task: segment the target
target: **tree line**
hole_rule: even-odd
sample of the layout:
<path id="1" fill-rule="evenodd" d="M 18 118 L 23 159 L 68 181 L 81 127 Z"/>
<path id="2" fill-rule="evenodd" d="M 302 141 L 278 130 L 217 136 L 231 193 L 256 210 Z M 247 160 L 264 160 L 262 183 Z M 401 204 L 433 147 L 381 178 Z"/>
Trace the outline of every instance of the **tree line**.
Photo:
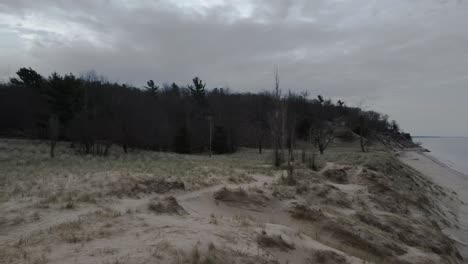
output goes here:
<path id="1" fill-rule="evenodd" d="M 373 133 L 386 133 L 403 135 L 410 138 L 409 134 L 402 134 L 396 121 L 389 121 L 388 116 L 372 111 L 365 111 L 356 107 L 349 107 L 341 100 L 334 102 L 319 95 L 313 99 L 306 93 L 283 92 L 280 86 L 278 73 L 275 74 L 275 86 L 272 92 L 248 93 L 237 93 L 224 88 L 207 89 L 206 84 L 198 77 L 194 77 L 188 85 L 181 85 L 176 83 L 159 85 L 150 79 L 143 88 L 111 82 L 91 71 L 79 77 L 72 74 L 61 75 L 57 73 L 44 77 L 31 68 L 22 68 L 15 72 L 17 76 L 0 85 L 0 135 L 4 137 L 17 137 L 49 140 L 51 148 L 51 156 L 54 156 L 54 148 L 57 141 L 69 141 L 79 154 L 107 155 L 112 145 L 121 147 L 125 153 L 134 148 L 183 153 L 197 153 L 207 151 L 218 153 L 232 153 L 240 146 L 257 148 L 260 154 L 264 148 L 274 148 L 279 162 L 293 149 L 297 141 L 310 141 L 322 154 L 334 136 L 335 127 L 345 127 L 361 136 L 361 145 L 365 152 L 363 137 L 370 138 Z"/>

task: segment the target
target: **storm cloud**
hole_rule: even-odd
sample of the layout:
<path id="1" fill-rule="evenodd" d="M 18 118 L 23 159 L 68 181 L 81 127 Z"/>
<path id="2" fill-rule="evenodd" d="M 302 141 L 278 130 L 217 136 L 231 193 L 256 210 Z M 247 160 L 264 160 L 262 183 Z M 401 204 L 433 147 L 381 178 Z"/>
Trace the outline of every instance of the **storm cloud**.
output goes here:
<path id="1" fill-rule="evenodd" d="M 399 122 L 404 130 L 419 135 L 468 135 L 467 109 L 464 102 L 468 96 L 468 4 L 462 0 L 255 0 L 132 1 L 128 0 L 102 1 L 34 1 L 2 0 L 0 7 L 0 79 L 7 80 L 20 66 L 30 66 L 46 76 L 54 71 L 62 73 L 72 72 L 78 74 L 94 69 L 111 80 L 141 86 L 150 78 L 161 84 L 171 82 L 186 84 L 194 76 L 200 76 L 211 87 L 227 87 L 235 91 L 258 91 L 271 90 L 273 82 L 273 70 L 275 66 L 279 69 L 282 89 L 299 92 L 307 91 L 312 95 L 322 94 L 335 99 L 342 99 L 349 105 L 359 105 L 386 113 Z"/>

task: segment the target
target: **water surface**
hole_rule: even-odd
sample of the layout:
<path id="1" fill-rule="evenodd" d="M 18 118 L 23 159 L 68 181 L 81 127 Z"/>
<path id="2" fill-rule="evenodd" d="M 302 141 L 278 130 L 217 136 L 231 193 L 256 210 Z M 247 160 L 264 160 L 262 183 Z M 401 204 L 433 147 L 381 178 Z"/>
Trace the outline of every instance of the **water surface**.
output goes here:
<path id="1" fill-rule="evenodd" d="M 447 165 L 458 171 L 464 173 L 462 174 L 468 175 L 468 138 L 414 138 L 414 142 L 421 142 L 423 147 L 428 149 L 432 152 L 430 154 Z"/>

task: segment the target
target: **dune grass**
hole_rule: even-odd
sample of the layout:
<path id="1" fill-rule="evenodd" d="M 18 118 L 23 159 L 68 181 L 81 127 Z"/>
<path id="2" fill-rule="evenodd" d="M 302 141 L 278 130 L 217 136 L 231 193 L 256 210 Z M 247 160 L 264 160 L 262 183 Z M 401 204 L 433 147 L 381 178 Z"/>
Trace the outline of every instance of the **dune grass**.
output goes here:
<path id="1" fill-rule="evenodd" d="M 128 183 L 125 179 L 136 177 L 145 177 L 176 180 L 184 182 L 187 189 L 195 189 L 221 183 L 226 180 L 232 179 L 249 180 L 245 173 L 268 172 L 270 169 L 268 165 L 268 154 L 260 155 L 253 149 L 243 149 L 236 153 L 228 155 L 215 155 L 211 157 L 203 154 L 191 155 L 140 150 L 133 150 L 126 155 L 117 145 L 112 148 L 109 156 L 78 155 L 70 147 L 70 143 L 62 142 L 57 145 L 55 158 L 49 158 L 47 142 L 26 140 L 8 139 L 0 139 L 0 202 L 5 202 L 12 198 L 27 199 L 33 197 L 49 200 L 51 202 L 58 200 L 64 201 L 72 197 L 80 196 L 79 200 L 91 202 L 101 197 L 108 186 L 119 182 Z M 243 177 L 232 177 L 238 175 Z"/>

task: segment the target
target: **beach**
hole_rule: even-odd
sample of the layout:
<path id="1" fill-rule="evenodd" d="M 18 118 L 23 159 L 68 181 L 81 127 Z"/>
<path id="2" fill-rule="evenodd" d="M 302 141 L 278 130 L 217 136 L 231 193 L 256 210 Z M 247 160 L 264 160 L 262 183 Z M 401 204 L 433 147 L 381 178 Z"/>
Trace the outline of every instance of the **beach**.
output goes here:
<path id="1" fill-rule="evenodd" d="M 445 200 L 441 200 L 441 203 L 452 211 L 458 219 L 458 227 L 456 226 L 443 230 L 459 243 L 456 244 L 465 260 L 468 259 L 468 191 L 468 176 L 451 168 L 429 154 L 417 151 L 405 151 L 400 154 L 400 160 L 410 166 L 422 173 L 435 183 L 441 186 L 452 190 L 456 192 L 461 202 L 449 199 Z"/>

